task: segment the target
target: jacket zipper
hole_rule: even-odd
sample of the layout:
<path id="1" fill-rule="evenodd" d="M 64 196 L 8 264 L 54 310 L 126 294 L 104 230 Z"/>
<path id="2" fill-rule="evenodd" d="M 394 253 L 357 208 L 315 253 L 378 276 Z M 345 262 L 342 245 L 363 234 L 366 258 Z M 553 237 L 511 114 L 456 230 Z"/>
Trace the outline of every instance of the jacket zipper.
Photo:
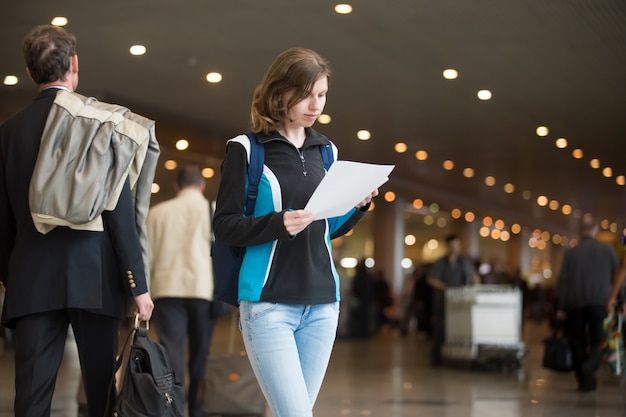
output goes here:
<path id="1" fill-rule="evenodd" d="M 302 165 L 302 172 L 303 176 L 307 176 L 306 163 L 304 156 L 300 149 L 296 148 L 296 149 L 298 152 Z"/>

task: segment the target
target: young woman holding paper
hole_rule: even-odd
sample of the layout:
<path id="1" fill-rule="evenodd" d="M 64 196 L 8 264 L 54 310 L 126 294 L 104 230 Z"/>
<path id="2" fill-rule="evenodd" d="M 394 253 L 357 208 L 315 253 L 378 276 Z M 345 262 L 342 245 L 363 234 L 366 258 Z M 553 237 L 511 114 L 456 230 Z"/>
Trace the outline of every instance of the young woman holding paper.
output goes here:
<path id="1" fill-rule="evenodd" d="M 379 193 L 375 190 L 343 216 L 314 221 L 314 213 L 303 209 L 325 173 L 320 147 L 331 144 L 336 160 L 337 148 L 326 137 L 311 128 L 325 106 L 330 74 L 328 63 L 315 52 L 304 48 L 291 48 L 279 54 L 254 92 L 251 109 L 251 129 L 264 147 L 264 170 L 259 186 L 254 215 L 246 217 L 243 209 L 247 198 L 246 180 L 250 143 L 246 135 L 240 135 L 228 141 L 214 217 L 215 237 L 228 245 L 247 247 L 239 278 L 240 325 L 249 359 L 262 389 L 275 417 L 309 417 L 321 386 L 335 339 L 339 310 L 339 277 L 333 263 L 331 240 L 348 232 L 365 214 L 372 198 Z"/>

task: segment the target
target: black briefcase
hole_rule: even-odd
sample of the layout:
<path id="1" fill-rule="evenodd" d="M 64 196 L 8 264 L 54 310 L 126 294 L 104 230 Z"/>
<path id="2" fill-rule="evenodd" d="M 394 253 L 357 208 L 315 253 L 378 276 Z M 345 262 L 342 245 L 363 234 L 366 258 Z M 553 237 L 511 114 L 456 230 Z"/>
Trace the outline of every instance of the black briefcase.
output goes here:
<path id="1" fill-rule="evenodd" d="M 552 336 L 543 340 L 544 347 L 544 351 L 542 363 L 542 367 L 559 372 L 569 372 L 573 370 L 573 356 L 571 346 L 569 340 L 563 335 L 562 328 L 562 323 L 556 323 Z"/>

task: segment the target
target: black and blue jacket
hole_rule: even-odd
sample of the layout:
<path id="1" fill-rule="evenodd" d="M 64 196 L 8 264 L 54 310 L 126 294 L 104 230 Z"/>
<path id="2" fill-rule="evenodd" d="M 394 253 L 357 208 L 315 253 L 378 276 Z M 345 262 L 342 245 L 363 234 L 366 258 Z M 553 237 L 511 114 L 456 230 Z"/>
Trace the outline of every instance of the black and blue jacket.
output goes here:
<path id="1" fill-rule="evenodd" d="M 299 149 L 277 132 L 267 136 L 257 133 L 257 138 L 264 146 L 265 160 L 253 216 L 245 217 L 244 208 L 247 197 L 247 175 L 250 145 L 247 135 L 240 135 L 228 141 L 225 158 L 221 168 L 221 177 L 213 225 L 216 238 L 227 245 L 247 247 L 239 277 L 239 300 L 260 301 L 289 304 L 319 304 L 335 302 L 340 300 L 339 277 L 333 262 L 331 240 L 348 232 L 365 214 L 367 207 L 358 210 L 354 208 L 343 216 L 315 221 L 295 236 L 290 236 L 284 227 L 283 216 L 285 211 L 303 208 L 326 173 L 320 150 L 321 145 L 331 144 L 337 160 L 337 148 L 323 135 L 307 127 L 305 144 Z"/>

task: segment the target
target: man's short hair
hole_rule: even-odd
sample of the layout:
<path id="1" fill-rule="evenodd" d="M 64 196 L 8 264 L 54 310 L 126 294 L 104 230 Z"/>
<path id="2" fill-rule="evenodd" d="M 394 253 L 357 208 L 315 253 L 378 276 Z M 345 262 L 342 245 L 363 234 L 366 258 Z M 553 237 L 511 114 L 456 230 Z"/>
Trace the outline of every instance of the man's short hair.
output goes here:
<path id="1" fill-rule="evenodd" d="M 204 181 L 201 171 L 200 167 L 196 165 L 189 165 L 182 168 L 178 173 L 177 180 L 177 184 L 180 189 L 191 186 L 200 186 Z"/>
<path id="2" fill-rule="evenodd" d="M 593 217 L 589 216 L 584 216 L 581 222 L 581 226 L 580 227 L 581 233 L 586 234 L 590 233 L 597 229 L 599 226 L 598 222 Z"/>
<path id="3" fill-rule="evenodd" d="M 459 235 L 455 233 L 451 233 L 446 236 L 444 240 L 445 240 L 446 244 L 450 244 L 452 241 L 457 240 L 459 239 Z"/>

